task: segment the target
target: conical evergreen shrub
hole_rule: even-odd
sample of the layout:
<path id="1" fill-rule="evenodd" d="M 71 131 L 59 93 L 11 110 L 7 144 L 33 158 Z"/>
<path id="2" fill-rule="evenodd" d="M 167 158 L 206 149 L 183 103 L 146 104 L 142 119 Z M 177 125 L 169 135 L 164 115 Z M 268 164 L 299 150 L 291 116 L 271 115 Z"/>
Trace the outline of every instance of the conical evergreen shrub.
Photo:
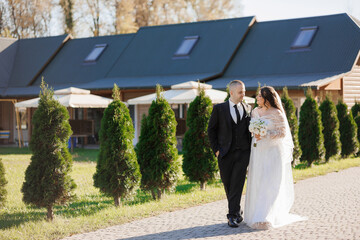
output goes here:
<path id="1" fill-rule="evenodd" d="M 323 129 L 321 121 L 321 113 L 319 109 L 316 101 L 313 97 L 311 89 L 308 89 L 306 95 L 306 99 L 301 107 L 300 114 L 299 137 L 299 142 L 302 152 L 300 160 L 302 162 L 306 161 L 309 167 L 315 161 L 319 161 L 323 160 L 325 153 L 324 143 L 324 139 L 322 131 Z"/>
<path id="2" fill-rule="evenodd" d="M 128 108 L 126 106 L 120 99 L 120 91 L 115 83 L 113 90 L 113 95 L 114 101 L 106 108 L 101 122 L 100 137 L 100 151 L 96 168 L 96 172 L 93 177 L 94 179 L 94 186 L 100 189 L 100 191 L 114 198 L 115 206 L 120 206 L 120 200 L 132 194 L 139 186 L 141 176 L 139 167 L 133 145 L 134 129 Z"/>
<path id="3" fill-rule="evenodd" d="M 227 86 L 226 90 L 227 94 L 226 99 L 225 97 L 224 102 L 228 101 L 230 97 L 229 86 Z"/>
<path id="4" fill-rule="evenodd" d="M 340 123 L 340 129 L 339 127 L 340 132 L 341 150 L 341 156 L 343 157 L 347 157 L 358 152 L 359 144 L 357 137 L 357 126 L 353 118 L 351 110 L 348 114 L 348 108 L 346 104 L 341 100 L 339 100 L 337 105 L 336 106 L 338 114 L 338 118 Z"/>
<path id="5" fill-rule="evenodd" d="M 135 150 L 136 150 L 142 176 L 141 189 L 151 191 L 152 195 L 154 199 L 160 199 L 163 190 L 170 189 L 174 186 L 178 178 L 178 174 L 180 169 L 180 164 L 178 158 L 178 154 L 176 146 L 177 142 L 176 137 L 176 126 L 177 124 L 174 113 L 167 101 L 164 98 L 161 93 L 162 90 L 160 85 L 157 85 L 156 90 L 156 100 L 153 101 L 150 107 L 148 116 L 143 119 L 141 132 L 138 143 Z"/>
<path id="6" fill-rule="evenodd" d="M 354 119 L 355 122 L 357 126 L 357 137 L 359 144 L 360 142 L 360 115 L 357 115 Z M 360 152 L 360 147 L 358 150 L 357 156 L 359 156 Z"/>
<path id="7" fill-rule="evenodd" d="M 70 125 L 68 120 L 69 116 L 67 109 L 53 98 L 53 90 L 48 87 L 42 80 L 39 104 L 37 109 L 34 113 L 32 121 L 33 125 L 33 129 L 30 144 L 30 149 L 32 153 L 31 161 L 25 172 L 25 181 L 22 186 L 23 200 L 26 204 L 32 204 L 38 207 L 47 207 L 47 220 L 53 220 L 53 206 L 56 204 L 63 204 L 71 199 L 73 190 L 76 186 L 70 176 L 70 172 L 72 167 L 72 157 L 68 150 L 68 142 L 69 138 L 72 133 Z"/>
<path id="8" fill-rule="evenodd" d="M 360 103 L 356 101 L 355 102 L 355 103 L 352 107 L 351 109 L 353 117 L 356 118 L 359 114 L 360 116 Z"/>
<path id="9" fill-rule="evenodd" d="M 6 178 L 5 177 L 5 170 L 4 166 L 2 162 L 2 160 L 0 157 L 0 206 L 2 206 L 4 205 L 7 193 L 5 186 L 6 186 L 7 182 Z"/>
<path id="10" fill-rule="evenodd" d="M 201 190 L 204 190 L 207 182 L 215 179 L 218 168 L 217 167 L 217 160 L 212 152 L 207 132 L 208 123 L 212 110 L 212 103 L 209 97 L 205 95 L 204 89 L 199 89 L 199 95 L 191 102 L 188 110 L 187 121 L 188 130 L 186 131 L 183 142 L 183 163 L 182 167 L 184 173 L 190 181 L 196 182 L 200 182 L 200 186 Z"/>
<path id="11" fill-rule="evenodd" d="M 324 144 L 326 151 L 325 158 L 327 162 L 331 157 L 338 157 L 341 152 L 341 147 L 339 127 L 339 121 L 337 116 L 337 112 L 335 104 L 330 100 L 329 96 L 326 96 L 325 100 L 321 104 L 319 108 L 321 112 L 322 125 L 323 125 Z"/>
<path id="12" fill-rule="evenodd" d="M 299 145 L 298 134 L 299 129 L 297 116 L 296 115 L 296 109 L 294 104 L 291 98 L 289 97 L 287 88 L 285 87 L 284 86 L 281 98 L 287 118 L 290 128 L 294 145 L 293 154 L 293 158 L 292 165 L 294 166 L 298 160 L 299 160 L 302 153 Z"/>

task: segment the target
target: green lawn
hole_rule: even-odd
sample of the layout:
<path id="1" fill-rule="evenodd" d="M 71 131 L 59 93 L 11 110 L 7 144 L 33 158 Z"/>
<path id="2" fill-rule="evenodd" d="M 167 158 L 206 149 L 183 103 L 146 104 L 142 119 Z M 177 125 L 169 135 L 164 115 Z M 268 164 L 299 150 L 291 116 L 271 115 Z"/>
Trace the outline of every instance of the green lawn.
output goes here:
<path id="1" fill-rule="evenodd" d="M 161 201 L 153 201 L 150 194 L 140 191 L 130 199 L 123 199 L 121 208 L 114 208 L 112 198 L 103 196 L 93 185 L 92 177 L 95 171 L 96 161 L 98 150 L 76 149 L 73 154 L 74 163 L 72 175 L 78 187 L 75 192 L 77 197 L 72 202 L 65 206 L 57 206 L 54 210 L 56 217 L 52 223 L 45 220 L 47 210 L 26 206 L 22 201 L 21 187 L 24 180 L 24 173 L 30 161 L 31 154 L 28 149 L 0 148 L 0 155 L 5 167 L 8 182 L 7 189 L 8 193 L 5 207 L 0 210 L 0 239 L 59 239 L 77 233 L 86 232 L 105 227 L 159 214 L 168 211 L 172 211 L 226 198 L 220 181 L 208 185 L 206 191 L 199 191 L 199 184 L 190 183 L 182 177 L 174 193 L 166 193 Z M 360 166 L 360 158 L 351 158 L 338 161 L 334 161 L 324 164 L 315 165 L 311 168 L 297 169 L 293 171 L 295 181 L 355 166 Z"/>

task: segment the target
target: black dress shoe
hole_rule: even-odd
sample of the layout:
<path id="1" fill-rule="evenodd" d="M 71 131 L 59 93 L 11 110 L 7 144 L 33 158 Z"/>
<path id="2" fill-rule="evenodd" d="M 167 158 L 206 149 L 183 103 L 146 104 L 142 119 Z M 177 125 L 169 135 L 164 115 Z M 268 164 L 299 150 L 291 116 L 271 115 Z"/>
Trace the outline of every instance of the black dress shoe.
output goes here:
<path id="1" fill-rule="evenodd" d="M 241 216 L 237 216 L 235 220 L 236 220 L 237 224 L 239 224 L 243 221 L 243 217 L 240 215 Z"/>
<path id="2" fill-rule="evenodd" d="M 229 217 L 228 220 L 228 226 L 233 227 L 234 228 L 239 226 L 236 220 L 237 219 L 233 217 Z"/>

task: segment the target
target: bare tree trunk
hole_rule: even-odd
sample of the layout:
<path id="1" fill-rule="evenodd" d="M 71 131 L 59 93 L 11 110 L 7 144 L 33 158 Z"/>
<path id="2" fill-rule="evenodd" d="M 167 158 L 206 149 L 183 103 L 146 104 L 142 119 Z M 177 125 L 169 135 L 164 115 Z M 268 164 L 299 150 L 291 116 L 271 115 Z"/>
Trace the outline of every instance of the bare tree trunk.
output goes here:
<path id="1" fill-rule="evenodd" d="M 153 200 L 156 200 L 157 198 L 157 196 L 154 188 L 153 190 L 152 188 L 151 192 Z"/>
<path id="2" fill-rule="evenodd" d="M 114 202 L 116 207 L 119 207 L 120 205 L 120 204 L 121 200 L 120 202 L 121 198 L 118 196 L 114 196 Z"/>
<path id="3" fill-rule="evenodd" d="M 158 200 L 160 200 L 162 196 L 162 192 L 161 189 L 157 189 L 157 196 Z"/>
<path id="4" fill-rule="evenodd" d="M 47 206 L 47 221 L 53 221 L 54 217 L 53 211 L 53 207 L 54 206 L 51 205 Z"/>
<path id="5" fill-rule="evenodd" d="M 201 181 L 200 184 L 200 190 L 205 190 L 206 188 L 206 181 Z"/>

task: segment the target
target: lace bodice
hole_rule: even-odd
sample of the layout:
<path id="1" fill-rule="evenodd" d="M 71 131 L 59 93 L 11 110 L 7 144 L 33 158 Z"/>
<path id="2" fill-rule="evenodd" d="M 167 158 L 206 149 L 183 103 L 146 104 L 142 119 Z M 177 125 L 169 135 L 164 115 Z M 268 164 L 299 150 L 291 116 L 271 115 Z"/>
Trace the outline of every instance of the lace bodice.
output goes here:
<path id="1" fill-rule="evenodd" d="M 286 131 L 286 124 L 284 119 L 280 110 L 276 110 L 271 112 L 271 113 L 261 116 L 260 116 L 258 107 L 257 109 L 256 107 L 252 112 L 251 117 L 254 118 L 260 118 L 266 120 L 268 123 L 267 132 L 266 136 L 271 138 L 272 139 L 285 137 Z"/>

